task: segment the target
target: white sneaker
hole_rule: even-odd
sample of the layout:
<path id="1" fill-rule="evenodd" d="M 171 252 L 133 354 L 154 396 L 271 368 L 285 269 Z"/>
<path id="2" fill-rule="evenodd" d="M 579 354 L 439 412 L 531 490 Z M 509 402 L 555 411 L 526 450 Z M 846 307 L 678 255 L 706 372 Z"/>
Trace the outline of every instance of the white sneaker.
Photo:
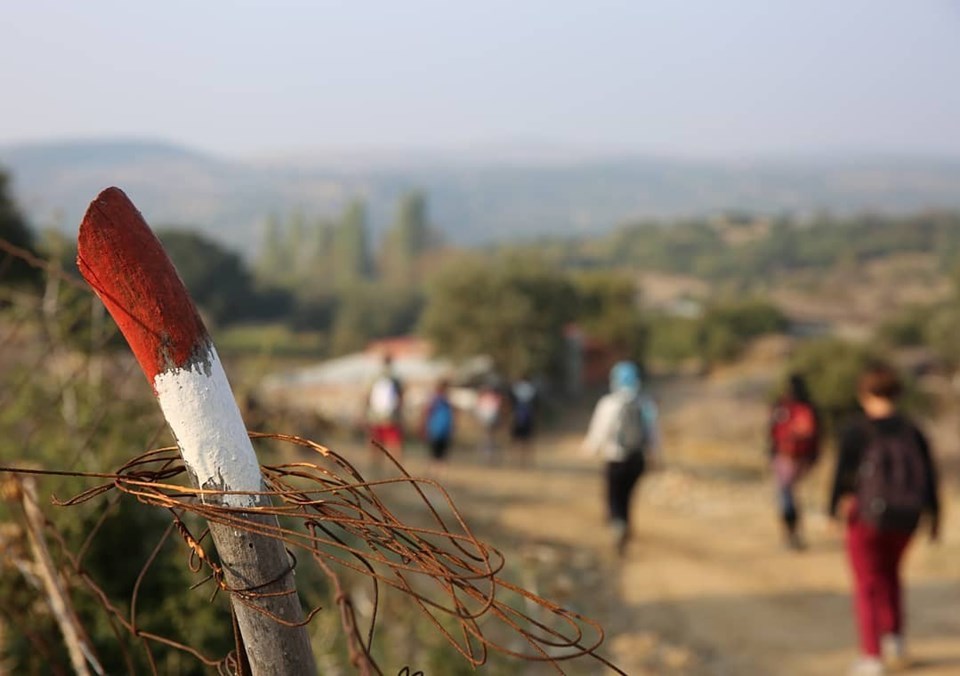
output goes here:
<path id="1" fill-rule="evenodd" d="M 849 672 L 850 676 L 882 676 L 886 673 L 883 661 L 880 658 L 871 656 L 862 656 L 853 663 Z"/>
<path id="2" fill-rule="evenodd" d="M 909 661 L 907 657 L 903 637 L 896 634 L 887 634 L 881 637 L 881 653 L 885 664 L 892 669 L 898 670 L 904 669 L 909 665 Z"/>

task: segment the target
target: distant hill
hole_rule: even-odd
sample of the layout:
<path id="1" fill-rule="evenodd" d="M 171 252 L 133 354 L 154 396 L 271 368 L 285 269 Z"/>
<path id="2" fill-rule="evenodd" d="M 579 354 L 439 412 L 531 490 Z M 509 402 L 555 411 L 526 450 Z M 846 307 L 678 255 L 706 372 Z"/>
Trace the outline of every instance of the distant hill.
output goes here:
<path id="1" fill-rule="evenodd" d="M 864 211 L 907 212 L 930 208 L 960 208 L 960 160 L 909 159 L 795 160 L 744 162 L 685 161 L 636 157 L 602 157 L 560 152 L 521 153 L 487 148 L 461 154 L 381 155 L 320 154 L 268 161 L 246 161 L 215 157 L 173 144 L 149 140 L 105 140 L 0 146 L 0 165 L 12 173 L 17 198 L 36 227 L 56 226 L 73 233 L 89 201 L 104 187 L 117 184 L 127 192 L 153 225 L 191 225 L 248 254 L 258 247 L 262 224 L 269 214 L 288 215 L 299 209 L 307 218 L 337 213 L 346 201 L 360 195 L 368 201 L 374 232 L 387 226 L 399 195 L 413 188 L 427 192 L 432 220 L 451 241 L 465 245 L 548 235 L 588 235 L 602 232 L 628 220 L 708 215 L 720 211 L 808 214 L 820 210 L 844 213 Z"/>

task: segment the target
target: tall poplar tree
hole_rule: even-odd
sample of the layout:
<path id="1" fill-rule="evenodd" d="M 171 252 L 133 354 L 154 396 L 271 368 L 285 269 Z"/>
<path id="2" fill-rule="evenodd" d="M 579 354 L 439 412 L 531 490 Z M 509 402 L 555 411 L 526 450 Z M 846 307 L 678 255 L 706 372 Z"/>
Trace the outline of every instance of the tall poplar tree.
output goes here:
<path id="1" fill-rule="evenodd" d="M 414 191 L 403 196 L 398 206 L 394 222 L 384 235 L 380 253 L 380 265 L 381 277 L 388 282 L 407 285 L 415 283 L 420 279 L 419 264 L 424 254 L 437 244 L 438 238 L 428 221 L 426 198 L 422 192 Z"/>
<path id="2" fill-rule="evenodd" d="M 342 287 L 357 283 L 367 278 L 370 271 L 368 244 L 366 206 L 362 200 L 356 199 L 347 206 L 336 230 L 333 244 L 334 258 L 335 282 L 338 287 Z"/>

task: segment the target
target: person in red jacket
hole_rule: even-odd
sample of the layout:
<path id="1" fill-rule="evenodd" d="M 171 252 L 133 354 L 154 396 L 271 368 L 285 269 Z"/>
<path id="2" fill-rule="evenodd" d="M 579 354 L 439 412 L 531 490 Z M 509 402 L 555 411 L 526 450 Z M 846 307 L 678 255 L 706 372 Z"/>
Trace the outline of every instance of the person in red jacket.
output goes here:
<path id="1" fill-rule="evenodd" d="M 773 473 L 777 483 L 781 521 L 787 546 L 799 550 L 805 546 L 800 533 L 800 512 L 796 494 L 798 483 L 809 471 L 819 457 L 821 432 L 818 412 L 812 401 L 804 378 L 798 374 L 792 374 L 788 378 L 786 392 L 775 404 L 771 413 L 769 431 L 769 451 Z"/>

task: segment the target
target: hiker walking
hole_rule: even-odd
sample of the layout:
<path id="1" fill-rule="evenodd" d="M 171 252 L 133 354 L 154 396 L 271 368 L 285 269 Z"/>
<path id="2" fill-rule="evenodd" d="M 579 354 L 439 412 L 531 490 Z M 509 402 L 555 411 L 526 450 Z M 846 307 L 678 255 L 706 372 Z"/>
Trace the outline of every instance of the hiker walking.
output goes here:
<path id="1" fill-rule="evenodd" d="M 658 412 L 655 403 L 644 391 L 637 366 L 630 361 L 621 361 L 614 365 L 610 374 L 610 392 L 602 397 L 595 407 L 582 448 L 588 454 L 602 456 L 606 462 L 605 473 L 605 486 L 608 517 L 618 555 L 624 554 L 630 535 L 629 523 L 631 498 L 637 482 L 659 450 L 659 435 L 657 427 Z"/>
<path id="2" fill-rule="evenodd" d="M 839 439 L 839 453 L 830 501 L 830 514 L 845 525 L 846 551 L 853 578 L 853 606 L 859 633 L 860 656 L 851 672 L 860 675 L 884 673 L 884 662 L 905 667 L 904 616 L 901 571 L 903 557 L 923 514 L 927 514 L 931 541 L 937 539 L 939 530 L 939 503 L 937 491 L 937 471 L 927 439 L 914 423 L 898 410 L 897 402 L 903 388 L 897 373 L 887 364 L 877 363 L 865 369 L 859 378 L 857 394 L 863 413 L 843 430 Z"/>
<path id="3" fill-rule="evenodd" d="M 480 426 L 481 435 L 480 444 L 480 451 L 488 462 L 493 462 L 497 448 L 496 435 L 501 420 L 504 398 L 496 383 L 492 381 L 484 384 L 479 392 L 474 409 L 474 413 Z"/>
<path id="4" fill-rule="evenodd" d="M 532 462 L 532 455 L 533 438 L 535 430 L 535 420 L 538 404 L 538 392 L 536 387 L 528 376 L 524 376 L 510 387 L 511 418 L 510 433 L 514 446 L 522 452 L 522 462 Z"/>
<path id="5" fill-rule="evenodd" d="M 369 389 L 366 404 L 366 418 L 371 439 L 385 448 L 398 461 L 402 454 L 404 442 L 402 419 L 403 407 L 403 387 L 401 381 L 394 372 L 392 356 L 387 353 L 383 358 L 381 371 Z M 381 456 L 375 451 L 375 461 Z"/>
<path id="6" fill-rule="evenodd" d="M 449 382 L 445 379 L 441 379 L 437 384 L 436 388 L 424 412 L 422 427 L 424 438 L 428 446 L 433 465 L 438 469 L 445 463 L 452 441 L 454 432 L 454 410 L 449 395 Z"/>
<path id="7" fill-rule="evenodd" d="M 780 511 L 786 545 L 794 549 L 802 549 L 805 545 L 800 533 L 800 513 L 797 497 L 798 484 L 813 466 L 819 457 L 821 433 L 819 414 L 811 400 L 805 380 L 798 374 L 792 374 L 788 377 L 786 392 L 775 404 L 772 409 L 769 428 L 769 452 L 773 474 L 776 480 Z"/>

